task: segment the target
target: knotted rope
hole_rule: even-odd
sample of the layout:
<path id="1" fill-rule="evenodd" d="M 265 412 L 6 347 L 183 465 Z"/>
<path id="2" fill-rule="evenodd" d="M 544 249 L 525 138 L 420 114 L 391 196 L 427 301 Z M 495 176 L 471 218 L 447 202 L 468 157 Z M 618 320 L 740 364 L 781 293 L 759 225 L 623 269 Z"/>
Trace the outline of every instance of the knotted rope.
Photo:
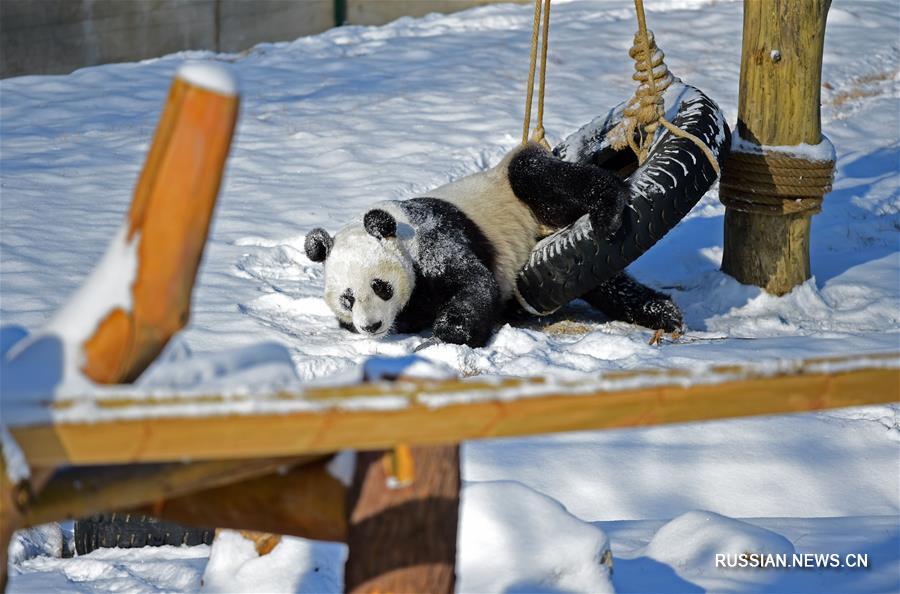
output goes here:
<path id="1" fill-rule="evenodd" d="M 635 63 L 635 72 L 631 77 L 640 84 L 632 98 L 625 106 L 622 121 L 608 133 L 607 140 L 614 149 L 619 150 L 630 147 L 637 157 L 639 164 L 643 164 L 649 155 L 655 133 L 660 125 L 676 136 L 690 140 L 702 150 L 718 175 L 720 171 L 716 157 L 705 143 L 697 137 L 680 129 L 666 119 L 663 93 L 675 80 L 664 61 L 665 54 L 657 47 L 653 33 L 647 29 L 642 0 L 634 0 L 638 22 L 638 31 L 635 35 L 629 54 Z"/>
<path id="2" fill-rule="evenodd" d="M 801 213 L 815 214 L 820 211 L 824 195 L 831 191 L 834 166 L 834 160 L 815 161 L 781 152 L 776 152 L 760 147 L 760 153 L 732 151 L 726 162 L 720 185 L 720 200 L 728 207 L 741 211 L 775 215 Z"/>
<path id="3" fill-rule="evenodd" d="M 538 108 L 534 136 L 530 139 L 550 148 L 544 136 L 543 116 L 549 29 L 550 0 L 535 0 L 534 19 L 531 46 L 530 67 L 527 85 L 524 122 L 522 139 L 523 145 L 529 141 L 529 129 L 531 121 L 531 116 L 539 34 L 541 38 L 541 58 L 538 95 Z M 543 15 L 543 25 L 541 24 Z"/>

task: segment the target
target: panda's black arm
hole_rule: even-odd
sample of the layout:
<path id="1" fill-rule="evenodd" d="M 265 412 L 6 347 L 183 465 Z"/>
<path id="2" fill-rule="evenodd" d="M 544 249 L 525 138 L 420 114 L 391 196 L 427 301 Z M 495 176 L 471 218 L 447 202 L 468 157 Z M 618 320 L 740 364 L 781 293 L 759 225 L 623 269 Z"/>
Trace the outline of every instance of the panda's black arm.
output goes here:
<path id="1" fill-rule="evenodd" d="M 446 285 L 444 289 L 447 298 L 438 309 L 433 326 L 434 336 L 443 342 L 457 344 L 464 344 L 474 348 L 483 346 L 491 336 L 500 308 L 500 290 L 495 278 L 488 268 L 479 263 L 474 263 L 464 269 L 455 270 L 453 275 L 457 280 Z"/>
<path id="2" fill-rule="evenodd" d="M 629 191 L 625 182 L 615 174 L 589 163 L 576 163 L 563 161 L 539 145 L 529 144 L 514 156 L 508 166 L 509 181 L 514 194 L 531 208 L 541 223 L 556 228 L 570 224 L 585 214 L 589 214 L 595 231 L 600 234 L 611 234 L 619 228 Z"/>
<path id="3" fill-rule="evenodd" d="M 621 272 L 605 281 L 581 298 L 613 319 L 635 324 L 652 329 L 673 332 L 682 328 L 683 324 L 682 312 L 669 296 L 640 283 L 625 272 Z"/>

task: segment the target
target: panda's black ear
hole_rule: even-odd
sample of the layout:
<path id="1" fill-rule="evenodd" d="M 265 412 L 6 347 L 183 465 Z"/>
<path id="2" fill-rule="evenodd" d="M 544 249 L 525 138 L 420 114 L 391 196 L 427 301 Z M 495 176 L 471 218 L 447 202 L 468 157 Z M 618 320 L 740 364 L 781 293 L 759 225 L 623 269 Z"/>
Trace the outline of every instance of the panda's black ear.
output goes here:
<path id="1" fill-rule="evenodd" d="M 326 260 L 333 246 L 333 238 L 322 228 L 313 229 L 306 237 L 304 245 L 306 254 L 309 259 L 314 262 L 322 262 Z"/>
<path id="2" fill-rule="evenodd" d="M 397 227 L 395 219 L 386 211 L 379 209 L 372 209 L 365 214 L 364 219 L 364 227 L 369 234 L 379 239 L 395 237 Z"/>

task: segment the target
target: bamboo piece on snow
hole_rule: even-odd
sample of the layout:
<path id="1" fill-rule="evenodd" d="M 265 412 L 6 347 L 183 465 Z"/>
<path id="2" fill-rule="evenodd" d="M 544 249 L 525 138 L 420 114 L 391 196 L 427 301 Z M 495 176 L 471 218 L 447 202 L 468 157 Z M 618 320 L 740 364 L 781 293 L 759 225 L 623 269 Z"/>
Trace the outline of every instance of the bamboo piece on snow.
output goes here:
<path id="1" fill-rule="evenodd" d="M 130 308 L 117 307 L 104 313 L 92 335 L 84 343 L 84 373 L 97 383 L 130 383 L 156 358 L 168 341 L 188 320 L 192 290 L 205 243 L 238 113 L 239 100 L 234 83 L 221 66 L 189 64 L 180 70 L 172 85 L 128 213 L 125 241 L 129 247 L 137 241 L 137 269 L 130 288 L 131 300 Z M 129 282 L 124 275 L 120 282 Z"/>
<path id="2" fill-rule="evenodd" d="M 346 592 L 366 593 L 377 592 L 428 592 L 434 594 L 453 593 L 455 584 L 455 567 L 460 485 L 459 446 L 414 447 L 410 450 L 415 468 L 415 478 L 406 486 L 393 486 L 384 457 L 389 452 L 362 452 L 358 455 L 347 508 L 349 515 L 347 540 L 349 552 L 345 568 L 344 588 Z"/>

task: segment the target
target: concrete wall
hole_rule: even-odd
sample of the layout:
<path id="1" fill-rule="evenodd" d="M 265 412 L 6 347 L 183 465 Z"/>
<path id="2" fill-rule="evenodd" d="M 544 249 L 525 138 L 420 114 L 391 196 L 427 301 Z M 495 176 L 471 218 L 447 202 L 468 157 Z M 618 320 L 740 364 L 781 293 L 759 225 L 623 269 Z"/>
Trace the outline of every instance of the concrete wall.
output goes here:
<path id="1" fill-rule="evenodd" d="M 403 16 L 420 17 L 433 12 L 448 13 L 476 6 L 494 3 L 499 1 L 514 2 L 533 2 L 533 0 L 346 0 L 346 23 L 362 25 L 380 25 Z"/>
<path id="2" fill-rule="evenodd" d="M 325 30 L 335 25 L 336 15 L 342 13 L 347 24 L 381 24 L 406 15 L 419 16 L 432 12 L 451 12 L 498 0 L 0 0 L 0 77 L 28 74 L 66 73 L 81 67 L 105 63 L 141 60 L 187 49 L 204 49 L 227 52 L 240 51 L 261 42 L 284 41 Z"/>

